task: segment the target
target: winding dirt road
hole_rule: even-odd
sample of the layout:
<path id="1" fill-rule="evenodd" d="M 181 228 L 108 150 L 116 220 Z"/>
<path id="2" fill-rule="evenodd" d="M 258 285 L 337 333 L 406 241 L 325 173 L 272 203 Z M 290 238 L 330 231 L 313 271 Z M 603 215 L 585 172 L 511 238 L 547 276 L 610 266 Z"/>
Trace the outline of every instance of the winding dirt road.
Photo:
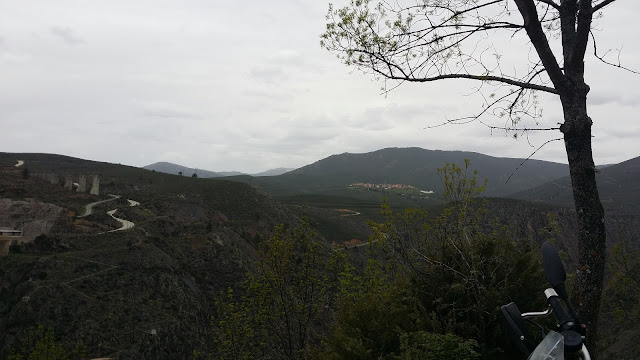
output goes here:
<path id="1" fill-rule="evenodd" d="M 109 231 L 110 232 L 112 232 L 126 230 L 130 229 L 134 227 L 134 223 L 114 216 L 114 213 L 118 210 L 116 209 L 108 211 L 107 210 L 107 214 L 111 216 L 112 218 L 116 220 L 122 224 L 121 228 Z"/>
<path id="2" fill-rule="evenodd" d="M 24 161 L 22 160 L 17 160 L 17 164 L 13 166 L 18 167 L 19 167 L 23 165 L 24 163 Z"/>
<path id="3" fill-rule="evenodd" d="M 103 200 L 91 203 L 86 205 L 85 212 L 81 217 L 85 217 L 91 214 L 94 206 L 104 203 L 112 201 L 120 198 L 120 196 L 118 195 L 108 194 L 112 197 L 111 199 Z"/>
<path id="4" fill-rule="evenodd" d="M 108 231 L 109 232 L 127 230 L 132 228 L 136 225 L 133 222 L 119 218 L 114 216 L 118 209 L 108 210 L 107 214 L 111 216 L 111 217 L 122 224 L 122 227 L 114 230 Z M 120 198 L 122 196 L 110 194 L 108 195 L 112 197 L 111 199 L 103 200 L 91 203 L 86 205 L 85 213 L 80 217 L 85 217 L 91 214 L 94 206 L 104 203 L 112 201 Z M 135 200 L 127 199 L 130 207 L 137 206 L 141 204 Z"/>

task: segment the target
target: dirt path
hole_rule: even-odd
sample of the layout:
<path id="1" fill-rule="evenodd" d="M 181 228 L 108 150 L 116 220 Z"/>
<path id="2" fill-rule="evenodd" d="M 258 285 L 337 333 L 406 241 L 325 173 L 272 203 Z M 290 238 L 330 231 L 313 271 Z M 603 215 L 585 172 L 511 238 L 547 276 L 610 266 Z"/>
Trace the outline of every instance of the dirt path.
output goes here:
<path id="1" fill-rule="evenodd" d="M 343 214 L 342 215 L 343 217 L 356 216 L 362 214 L 359 212 L 353 212 L 355 213 Z"/>
<path id="2" fill-rule="evenodd" d="M 108 231 L 109 232 L 127 230 L 132 228 L 136 225 L 133 222 L 116 217 L 114 215 L 117 211 L 117 209 L 106 211 L 111 217 L 122 224 L 122 227 L 114 230 Z M 94 206 L 104 203 L 112 201 L 120 198 L 122 196 L 110 194 L 108 195 L 112 197 L 111 199 L 103 200 L 91 203 L 86 205 L 85 213 L 81 217 L 85 217 L 91 214 Z M 130 199 L 126 199 L 131 207 L 140 205 L 140 203 Z"/>
<path id="3" fill-rule="evenodd" d="M 118 210 L 116 209 L 108 211 L 107 210 L 107 214 L 111 216 L 112 218 L 116 220 L 122 224 L 121 228 L 109 231 L 110 232 L 112 232 L 126 230 L 130 229 L 134 227 L 134 223 L 127 220 L 121 219 L 117 217 L 114 216 L 114 213 Z"/>
<path id="4" fill-rule="evenodd" d="M 23 165 L 24 163 L 24 161 L 22 160 L 17 160 L 17 165 L 16 163 L 15 167 L 19 167 Z"/>
<path id="5" fill-rule="evenodd" d="M 129 199 L 127 199 L 129 203 L 130 208 L 131 207 L 140 205 L 140 203 L 136 201 Z"/>
<path id="6" fill-rule="evenodd" d="M 94 206 L 104 203 L 112 201 L 120 198 L 120 196 L 118 195 L 114 195 L 110 194 L 108 195 L 112 197 L 111 199 L 103 200 L 91 203 L 86 205 L 85 212 L 81 217 L 85 217 L 91 214 Z"/>

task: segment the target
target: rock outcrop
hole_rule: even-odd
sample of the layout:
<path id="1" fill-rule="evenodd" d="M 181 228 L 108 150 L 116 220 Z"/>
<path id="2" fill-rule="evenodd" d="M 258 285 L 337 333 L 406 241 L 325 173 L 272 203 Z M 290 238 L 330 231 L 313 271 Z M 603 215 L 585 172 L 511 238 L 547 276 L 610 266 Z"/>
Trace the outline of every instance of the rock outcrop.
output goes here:
<path id="1" fill-rule="evenodd" d="M 91 195 L 95 195 L 98 196 L 99 194 L 99 177 L 98 175 L 94 175 L 93 178 L 92 186 L 90 192 Z"/>
<path id="2" fill-rule="evenodd" d="M 79 176 L 77 192 L 81 192 L 82 193 L 86 192 L 86 177 L 85 175 L 81 175 Z"/>
<path id="3" fill-rule="evenodd" d="M 48 176 L 48 181 L 52 184 L 57 184 L 59 183 L 59 179 L 57 174 L 55 173 L 49 173 Z"/>
<path id="4" fill-rule="evenodd" d="M 39 202 L 15 201 L 3 197 L 0 201 L 0 226 L 23 230 L 23 235 L 20 241 L 27 242 L 33 241 L 36 237 L 42 234 L 48 235 L 57 219 L 61 214 L 64 208 L 51 204 Z"/>
<path id="5" fill-rule="evenodd" d="M 65 179 L 65 181 L 64 188 L 68 190 L 72 190 L 73 188 L 73 180 L 71 176 L 69 175 L 67 175 Z"/>

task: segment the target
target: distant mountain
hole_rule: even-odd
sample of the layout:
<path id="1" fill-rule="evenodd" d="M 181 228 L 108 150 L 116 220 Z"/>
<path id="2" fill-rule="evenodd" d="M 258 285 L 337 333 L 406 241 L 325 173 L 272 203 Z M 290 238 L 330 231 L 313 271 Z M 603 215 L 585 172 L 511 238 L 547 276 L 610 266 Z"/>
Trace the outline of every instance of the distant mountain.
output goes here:
<path id="1" fill-rule="evenodd" d="M 487 196 L 502 196 L 535 187 L 569 174 L 568 165 L 538 160 L 528 160 L 516 171 L 524 159 L 494 157 L 473 152 L 429 150 L 418 148 L 387 148 L 377 151 L 359 154 L 345 153 L 331 156 L 311 164 L 278 176 L 264 177 L 237 176 L 229 179 L 251 184 L 272 195 L 284 195 L 304 193 L 322 193 L 346 190 L 349 184 L 360 182 L 382 184 L 402 184 L 411 185 L 438 193 L 442 187 L 437 170 L 447 163 L 463 164 L 465 159 L 471 160 L 471 167 L 478 170 L 480 177 L 489 179 L 487 190 Z M 506 181 L 512 173 L 511 180 Z"/>
<path id="2" fill-rule="evenodd" d="M 640 215 L 640 156 L 621 163 L 602 168 L 596 176 L 600 197 L 604 207 L 609 211 L 614 211 L 620 215 Z M 573 207 L 573 197 L 570 178 L 566 176 L 528 190 L 516 193 L 509 196 L 513 198 Z"/>
<path id="3" fill-rule="evenodd" d="M 244 175 L 248 175 L 244 173 L 236 171 L 224 171 L 218 172 L 186 167 L 182 165 L 166 162 L 159 162 L 142 167 L 145 169 L 152 170 L 164 173 L 177 175 L 180 171 L 185 176 L 191 176 L 195 173 L 201 178 L 226 177 Z M 295 169 L 293 168 L 277 168 L 250 175 L 253 176 L 274 176 L 286 173 Z"/>
<path id="4" fill-rule="evenodd" d="M 282 168 L 278 168 L 267 170 L 263 172 L 252 174 L 252 176 L 257 176 L 255 177 L 262 176 L 274 176 L 281 175 L 296 169 L 294 168 L 286 168 L 280 167 Z"/>
<path id="5" fill-rule="evenodd" d="M 198 175 L 198 177 L 205 178 L 219 177 L 232 176 L 242 175 L 243 173 L 235 171 L 229 172 L 217 172 L 206 170 L 191 168 L 187 167 L 177 164 L 166 162 L 159 162 L 142 167 L 148 170 L 153 170 L 164 173 L 178 175 L 181 171 L 184 176 L 192 176 L 194 173 Z"/>

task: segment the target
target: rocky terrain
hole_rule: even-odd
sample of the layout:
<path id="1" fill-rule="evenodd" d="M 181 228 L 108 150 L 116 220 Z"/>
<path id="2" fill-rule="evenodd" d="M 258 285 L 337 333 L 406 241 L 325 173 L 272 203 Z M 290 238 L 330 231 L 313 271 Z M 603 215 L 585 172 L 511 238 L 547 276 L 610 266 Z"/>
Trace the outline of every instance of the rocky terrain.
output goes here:
<path id="1" fill-rule="evenodd" d="M 89 355 L 95 357 L 109 356 L 125 359 L 187 358 L 194 349 L 206 350 L 213 345 L 210 318 L 214 312 L 216 298 L 229 287 L 238 287 L 255 260 L 257 242 L 270 235 L 274 227 L 281 223 L 295 224 L 298 218 L 280 204 L 247 185 L 234 182 L 191 178 L 157 173 L 137 168 L 86 161 L 54 155 L 42 156 L 25 154 L 23 167 L 35 171 L 84 172 L 101 173 L 101 191 L 121 195 L 120 199 L 96 205 L 89 216 L 79 217 L 87 204 L 111 197 L 77 193 L 23 174 L 14 168 L 15 162 L 0 155 L 0 164 L 7 164 L 0 171 L 0 219 L 11 219 L 6 226 L 22 228 L 31 240 L 0 259 L 0 358 L 4 358 L 11 347 L 18 344 L 31 325 L 51 326 L 62 344 L 72 348 L 80 339 L 85 343 Z M 117 209 L 116 217 L 135 223 L 135 227 L 123 231 L 109 232 L 123 226 L 106 212 Z M 133 199 L 139 204 L 133 207 L 127 199 Z"/>
<path id="2" fill-rule="evenodd" d="M 0 226 L 23 230 L 21 241 L 26 242 L 32 242 L 37 236 L 44 235 L 49 235 L 57 219 L 63 212 L 62 207 L 33 200 L 31 201 L 17 201 L 0 197 Z"/>

